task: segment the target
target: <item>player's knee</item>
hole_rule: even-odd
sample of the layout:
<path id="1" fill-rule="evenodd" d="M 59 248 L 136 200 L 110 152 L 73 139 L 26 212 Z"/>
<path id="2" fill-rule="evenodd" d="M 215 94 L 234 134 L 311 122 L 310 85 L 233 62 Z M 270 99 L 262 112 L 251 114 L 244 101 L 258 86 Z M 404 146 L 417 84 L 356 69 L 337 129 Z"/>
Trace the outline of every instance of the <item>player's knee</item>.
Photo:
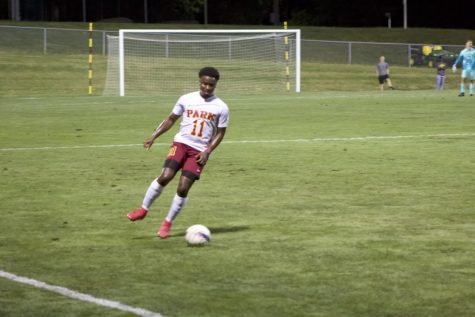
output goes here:
<path id="1" fill-rule="evenodd" d="M 173 178 L 175 174 L 174 172 L 166 170 L 164 170 L 158 178 L 158 183 L 163 186 L 166 186 Z"/>
<path id="2" fill-rule="evenodd" d="M 185 176 L 182 176 L 180 179 L 177 189 L 177 194 L 181 197 L 187 197 L 188 195 L 188 193 L 192 186 L 194 182 L 194 179 L 191 179 Z"/>
<path id="3" fill-rule="evenodd" d="M 159 177 L 158 180 L 157 180 L 160 185 L 164 187 L 167 186 L 171 179 L 168 179 L 163 177 Z"/>
<path id="4" fill-rule="evenodd" d="M 184 186 L 178 186 L 177 191 L 177 195 L 181 197 L 186 197 L 188 196 L 189 188 Z"/>

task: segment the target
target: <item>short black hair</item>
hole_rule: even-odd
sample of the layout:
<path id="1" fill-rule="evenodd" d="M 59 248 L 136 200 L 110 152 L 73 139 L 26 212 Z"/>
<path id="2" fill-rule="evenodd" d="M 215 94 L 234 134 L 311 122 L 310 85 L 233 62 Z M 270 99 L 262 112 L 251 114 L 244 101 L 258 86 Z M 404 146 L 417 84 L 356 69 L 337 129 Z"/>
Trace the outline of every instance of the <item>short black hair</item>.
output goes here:
<path id="1" fill-rule="evenodd" d="M 199 72 L 199 78 L 201 78 L 203 76 L 207 76 L 215 78 L 217 82 L 220 78 L 220 75 L 218 70 L 216 68 L 212 67 L 203 67 Z"/>

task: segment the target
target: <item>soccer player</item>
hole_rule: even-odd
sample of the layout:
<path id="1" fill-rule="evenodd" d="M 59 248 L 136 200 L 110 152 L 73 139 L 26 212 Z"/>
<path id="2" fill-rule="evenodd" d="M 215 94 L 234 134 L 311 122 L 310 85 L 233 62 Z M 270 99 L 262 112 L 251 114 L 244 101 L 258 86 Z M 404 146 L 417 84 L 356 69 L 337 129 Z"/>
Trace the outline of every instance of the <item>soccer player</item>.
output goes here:
<path id="1" fill-rule="evenodd" d="M 199 72 L 199 91 L 188 93 L 179 98 L 171 113 L 156 129 L 151 136 L 144 141 L 144 148 L 149 149 L 158 137 L 169 130 L 181 116 L 182 118 L 179 132 L 175 136 L 169 152 L 160 175 L 152 181 L 146 193 L 141 207 L 127 214 L 128 218 L 132 221 L 140 220 L 144 218 L 155 199 L 159 197 L 163 190 L 181 168 L 181 173 L 176 192 L 167 215 L 156 235 L 162 239 L 167 238 L 173 221 L 187 203 L 189 191 L 195 181 L 199 179 L 203 169 L 212 151 L 216 149 L 224 137 L 229 119 L 229 108 L 221 99 L 213 94 L 220 76 L 218 70 L 212 67 L 204 67 Z"/>
<path id="2" fill-rule="evenodd" d="M 443 61 L 441 56 L 439 56 L 438 61 L 436 65 L 437 70 L 436 81 L 436 90 L 443 90 L 446 76 L 446 68 L 447 66 L 445 62 Z"/>
<path id="3" fill-rule="evenodd" d="M 376 66 L 376 74 L 377 74 L 380 86 L 380 90 L 383 91 L 384 89 L 384 84 L 386 81 L 390 89 L 394 90 L 394 88 L 390 79 L 389 74 L 389 64 L 385 61 L 385 57 L 381 56 L 379 60 L 379 62 Z"/>
<path id="4" fill-rule="evenodd" d="M 473 96 L 474 90 L 474 86 L 473 81 L 475 78 L 475 51 L 473 48 L 473 42 L 470 40 L 468 40 L 464 49 L 460 52 L 458 57 L 454 63 L 452 68 L 454 73 L 455 71 L 456 73 L 457 65 L 463 59 L 462 66 L 461 82 L 460 89 L 460 93 L 458 96 L 462 97 L 465 96 L 465 85 L 466 79 L 470 80 L 469 90 L 470 96 Z"/>

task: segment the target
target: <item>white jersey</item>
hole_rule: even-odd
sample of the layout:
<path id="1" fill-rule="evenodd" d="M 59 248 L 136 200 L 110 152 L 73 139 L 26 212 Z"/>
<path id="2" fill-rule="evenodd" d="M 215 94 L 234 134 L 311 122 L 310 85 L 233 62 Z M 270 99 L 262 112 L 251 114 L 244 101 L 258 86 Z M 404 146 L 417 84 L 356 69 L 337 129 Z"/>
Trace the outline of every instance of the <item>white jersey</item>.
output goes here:
<path id="1" fill-rule="evenodd" d="M 174 142 L 184 143 L 200 151 L 204 151 L 216 133 L 216 128 L 223 128 L 227 127 L 229 119 L 229 110 L 227 105 L 219 98 L 216 95 L 204 100 L 199 91 L 181 96 L 174 107 L 172 111 L 175 115 L 182 116 L 180 131 L 174 136 Z"/>

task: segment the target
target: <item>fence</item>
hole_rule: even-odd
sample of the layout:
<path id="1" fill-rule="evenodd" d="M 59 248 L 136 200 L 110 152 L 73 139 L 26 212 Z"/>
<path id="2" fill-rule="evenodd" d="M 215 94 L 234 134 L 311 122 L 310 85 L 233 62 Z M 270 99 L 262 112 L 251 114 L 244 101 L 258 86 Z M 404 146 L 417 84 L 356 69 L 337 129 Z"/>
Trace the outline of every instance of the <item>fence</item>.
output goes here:
<path id="1" fill-rule="evenodd" d="M 89 33 L 88 29 L 69 29 L 51 28 L 29 27 L 7 26 L 0 26 L 0 50 L 17 52 L 21 53 L 50 54 L 88 54 L 88 49 Z M 107 45 L 106 40 L 107 35 L 116 35 L 119 33 L 114 31 L 95 30 L 93 33 L 93 41 L 96 54 L 106 54 Z"/>
<path id="2" fill-rule="evenodd" d="M 314 40 L 308 40 L 302 39 L 301 44 L 303 61 L 313 61 L 321 63 L 348 64 L 374 64 L 378 62 L 379 57 L 383 55 L 392 65 L 408 66 L 409 67 L 422 64 L 432 66 L 438 55 L 432 56 L 427 56 L 423 54 L 424 47 L 431 47 L 434 45 L 428 44 L 402 43 L 363 42 L 332 41 Z M 457 54 L 464 46 L 456 45 L 437 45 L 442 47 L 445 51 L 438 51 L 438 54 L 442 53 L 445 61 L 454 60 Z"/>
<path id="3" fill-rule="evenodd" d="M 312 61 L 322 63 L 345 64 L 376 64 L 380 55 L 384 55 L 391 65 L 410 66 L 418 63 L 417 58 L 425 44 L 400 43 L 358 42 L 313 40 L 301 39 L 301 61 Z M 9 51 L 41 54 L 88 54 L 88 30 L 30 27 L 6 26 L 0 26 L 0 50 Z M 118 35 L 117 31 L 94 30 L 93 37 L 95 54 L 107 54 L 107 35 Z M 464 46 L 452 45 L 442 45 L 444 49 L 454 52 L 459 52 Z"/>

